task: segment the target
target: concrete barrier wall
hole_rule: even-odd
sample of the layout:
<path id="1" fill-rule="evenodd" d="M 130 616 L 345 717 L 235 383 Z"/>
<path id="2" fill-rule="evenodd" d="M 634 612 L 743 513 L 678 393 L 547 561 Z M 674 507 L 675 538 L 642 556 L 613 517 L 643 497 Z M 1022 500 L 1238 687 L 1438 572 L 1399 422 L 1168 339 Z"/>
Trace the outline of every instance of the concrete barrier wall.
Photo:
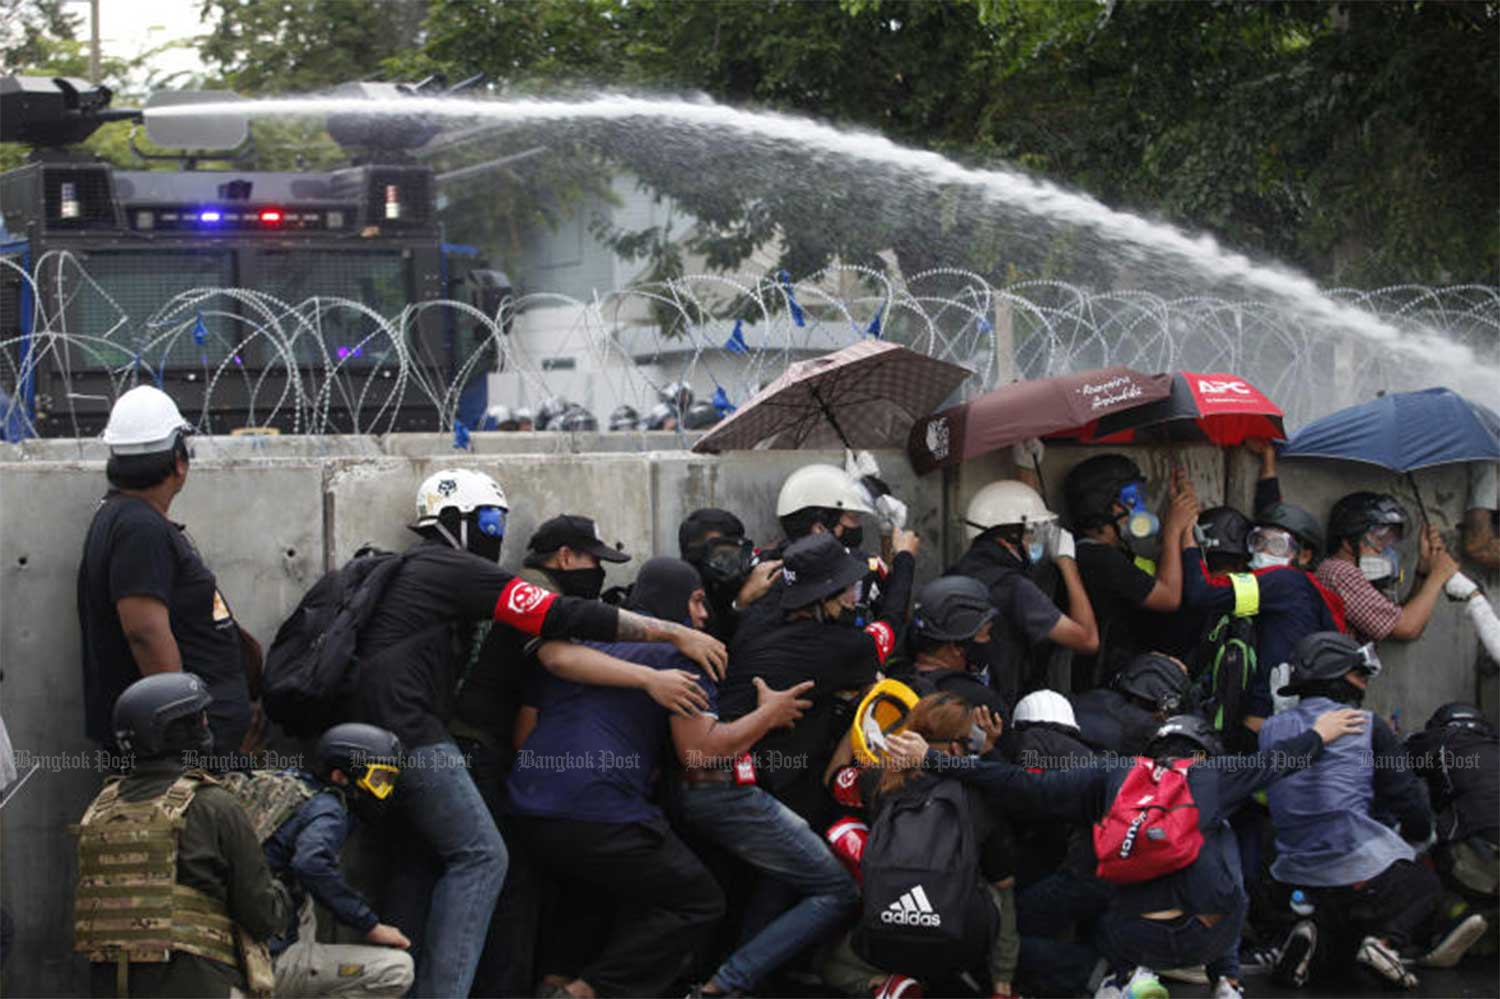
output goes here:
<path id="1" fill-rule="evenodd" d="M 527 536 L 543 518 L 562 511 L 593 515 L 609 541 L 620 540 L 635 559 L 609 571 L 609 585 L 628 582 L 647 554 L 675 554 L 677 524 L 691 509 L 712 504 L 738 513 L 757 542 L 776 541 L 775 496 L 786 474 L 810 460 L 840 461 L 839 454 L 810 452 L 738 452 L 715 458 L 647 447 L 674 447 L 676 434 L 475 434 L 472 452 L 455 452 L 447 435 L 377 438 L 200 438 L 188 487 L 173 508 L 218 576 L 223 593 L 243 625 L 264 642 L 316 576 L 366 542 L 396 549 L 409 543 L 415 489 L 423 477 L 444 466 L 473 467 L 492 474 L 503 484 L 513 508 L 504 565 L 519 566 Z M 95 442 L 33 441 L 0 455 L 0 706 L 18 752 L 53 757 L 0 811 L 0 895 L 18 930 L 5 985 L 14 994 L 78 994 L 86 991 L 85 967 L 70 954 L 73 844 L 63 829 L 78 817 L 100 783 L 92 748 L 83 737 L 75 586 L 84 531 L 105 488 L 102 455 Z M 1444 602 L 1422 641 L 1382 651 L 1389 670 L 1372 689 L 1371 705 L 1385 712 L 1401 704 L 1410 729 L 1443 701 L 1477 696 L 1475 637 L 1455 606 Z M 994 456 L 918 480 L 900 452 L 879 452 L 883 475 L 911 508 L 911 523 L 925 538 L 918 579 L 932 578 L 966 546 L 959 519 L 974 490 L 1013 471 L 1007 457 Z M 1172 465 L 1187 466 L 1206 506 L 1224 498 L 1247 507 L 1255 473 L 1245 458 L 1208 448 L 1130 449 L 1153 481 L 1152 500 L 1161 502 Z M 1283 477 L 1287 497 L 1323 516 L 1336 497 L 1355 488 L 1392 489 L 1391 476 L 1363 468 L 1287 462 Z M 1422 473 L 1428 510 L 1452 540 L 1467 492 L 1462 468 Z M 1042 473 L 1049 503 L 1060 510 L 1062 477 L 1089 449 L 1050 449 Z M 573 446 L 592 443 L 606 450 L 577 454 Z"/>

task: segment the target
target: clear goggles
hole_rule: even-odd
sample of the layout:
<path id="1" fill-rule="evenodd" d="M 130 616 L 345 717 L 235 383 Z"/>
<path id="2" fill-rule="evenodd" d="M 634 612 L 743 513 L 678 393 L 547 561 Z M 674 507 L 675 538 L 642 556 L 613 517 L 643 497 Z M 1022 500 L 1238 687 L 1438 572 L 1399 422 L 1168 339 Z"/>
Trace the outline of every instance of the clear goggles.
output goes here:
<path id="1" fill-rule="evenodd" d="M 355 782 L 356 786 L 366 791 L 378 800 L 384 800 L 393 793 L 399 773 L 399 767 L 387 764 L 371 763 L 366 766 L 365 773 Z"/>
<path id="2" fill-rule="evenodd" d="M 504 508 L 496 506 L 479 507 L 475 512 L 475 523 L 480 533 L 490 537 L 503 537 L 505 533 L 507 517 L 507 512 Z"/>
<path id="3" fill-rule="evenodd" d="M 1383 525 L 1372 528 L 1366 532 L 1365 539 L 1366 543 L 1376 550 L 1381 550 L 1396 545 L 1404 536 L 1404 527 L 1400 525 Z"/>
<path id="4" fill-rule="evenodd" d="M 1254 527 L 1247 536 L 1247 547 L 1253 553 L 1260 553 L 1279 558 L 1293 558 L 1299 553 L 1300 545 L 1295 536 L 1285 530 L 1273 527 Z"/>

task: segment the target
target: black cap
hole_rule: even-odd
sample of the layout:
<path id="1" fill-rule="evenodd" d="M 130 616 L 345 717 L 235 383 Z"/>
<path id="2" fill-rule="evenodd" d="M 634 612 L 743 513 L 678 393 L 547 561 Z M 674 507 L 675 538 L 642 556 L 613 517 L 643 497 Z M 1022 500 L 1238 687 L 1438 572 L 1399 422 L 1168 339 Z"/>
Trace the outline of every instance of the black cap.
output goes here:
<path id="1" fill-rule="evenodd" d="M 835 595 L 861 579 L 870 571 L 867 560 L 852 554 L 830 533 L 818 533 L 799 539 L 787 547 L 783 554 L 783 584 L 782 607 L 792 610 Z"/>
<path id="2" fill-rule="evenodd" d="M 603 561 L 617 563 L 629 562 L 630 556 L 622 551 L 619 543 L 612 547 L 605 543 L 594 520 L 586 516 L 565 514 L 550 519 L 541 524 L 532 535 L 528 543 L 528 553 L 524 561 L 527 566 L 536 567 L 548 556 L 563 547 L 593 555 Z"/>

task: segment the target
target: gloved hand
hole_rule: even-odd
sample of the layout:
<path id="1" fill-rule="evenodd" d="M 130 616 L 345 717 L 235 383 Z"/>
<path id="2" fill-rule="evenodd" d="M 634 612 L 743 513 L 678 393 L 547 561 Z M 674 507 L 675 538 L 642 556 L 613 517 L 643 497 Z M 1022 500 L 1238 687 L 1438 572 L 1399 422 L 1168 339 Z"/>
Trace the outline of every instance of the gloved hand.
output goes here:
<path id="1" fill-rule="evenodd" d="M 1054 562 L 1061 558 L 1076 559 L 1076 545 L 1074 537 L 1070 531 L 1059 526 L 1055 526 L 1049 533 L 1046 545 L 1047 555 Z"/>
<path id="2" fill-rule="evenodd" d="M 1018 467 L 1033 470 L 1040 465 L 1045 453 L 1045 447 L 1039 438 L 1029 438 L 1012 446 L 1013 461 Z"/>
<path id="3" fill-rule="evenodd" d="M 894 530 L 905 529 L 909 512 L 907 505 L 889 493 L 878 497 L 874 500 L 873 505 L 877 513 L 881 534 L 891 534 Z"/>
<path id="4" fill-rule="evenodd" d="M 1478 584 L 1461 572 L 1455 572 L 1447 581 L 1444 586 L 1444 591 L 1449 598 L 1456 601 L 1466 601 L 1479 590 Z"/>

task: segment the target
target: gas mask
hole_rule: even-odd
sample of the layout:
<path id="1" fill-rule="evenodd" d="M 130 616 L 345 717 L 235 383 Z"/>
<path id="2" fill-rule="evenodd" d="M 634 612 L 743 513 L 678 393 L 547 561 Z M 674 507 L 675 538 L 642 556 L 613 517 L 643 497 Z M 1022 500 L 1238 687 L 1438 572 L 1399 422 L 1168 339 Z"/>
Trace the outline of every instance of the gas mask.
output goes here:
<path id="1" fill-rule="evenodd" d="M 506 509 L 494 506 L 477 508 L 470 517 L 464 518 L 460 528 L 463 547 L 488 561 L 499 562 L 506 524 Z"/>
<path id="2" fill-rule="evenodd" d="M 1394 546 L 1388 545 L 1377 555 L 1362 555 L 1359 560 L 1359 567 L 1363 576 L 1372 583 L 1382 583 L 1388 587 L 1394 587 L 1401 581 L 1400 554 Z"/>
<path id="3" fill-rule="evenodd" d="M 1139 540 L 1145 540 L 1156 536 L 1160 531 L 1160 520 L 1148 507 L 1143 483 L 1136 481 L 1129 483 L 1120 490 L 1117 500 L 1127 511 L 1123 516 L 1124 522 L 1120 532 L 1123 537 Z"/>
<path id="4" fill-rule="evenodd" d="M 753 562 L 754 548 L 750 541 L 742 537 L 720 536 L 694 546 L 684 553 L 684 559 L 695 566 L 699 571 L 706 586 L 713 592 L 732 588 L 737 591 L 748 575 Z"/>

